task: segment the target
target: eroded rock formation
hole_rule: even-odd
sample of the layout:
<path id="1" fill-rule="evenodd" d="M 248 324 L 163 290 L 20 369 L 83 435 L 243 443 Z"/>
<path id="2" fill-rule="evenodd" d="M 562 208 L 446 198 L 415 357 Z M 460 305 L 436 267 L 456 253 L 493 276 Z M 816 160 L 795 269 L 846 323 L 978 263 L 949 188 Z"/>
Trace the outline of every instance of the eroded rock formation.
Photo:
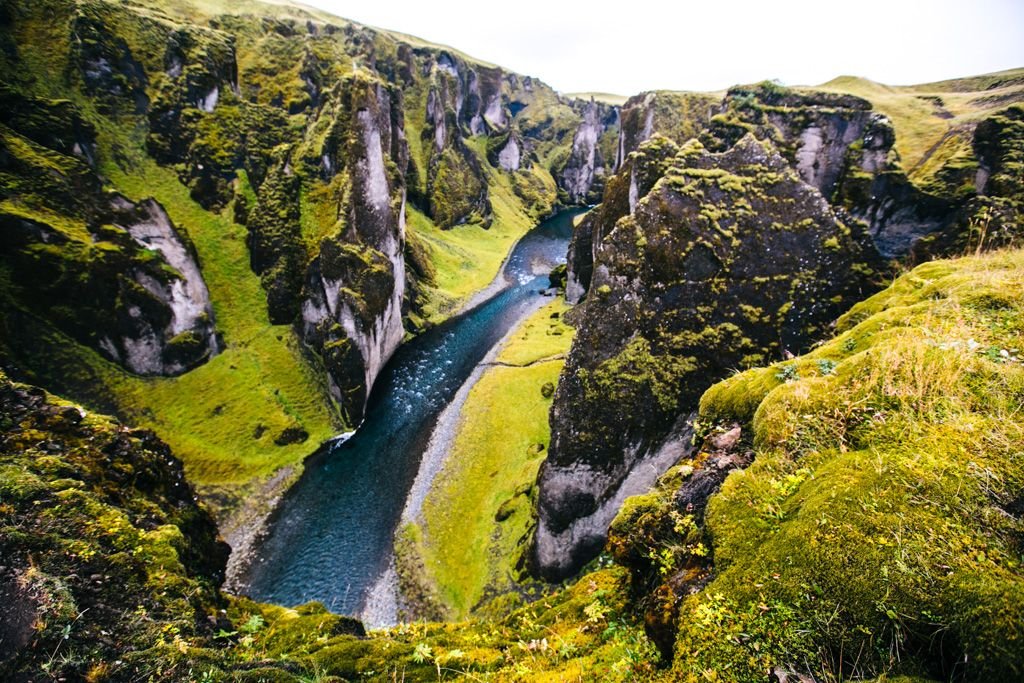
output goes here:
<path id="1" fill-rule="evenodd" d="M 70 103 L 17 97 L 7 125 L 0 125 L 0 171 L 6 177 L 0 192 L 8 202 L 0 212 L 2 259 L 14 277 L 14 298 L 24 306 L 31 301 L 33 310 L 72 338 L 91 347 L 133 373 L 145 375 L 177 375 L 205 361 L 220 350 L 209 293 L 194 250 L 186 235 L 173 224 L 161 205 L 150 198 L 136 203 L 118 194 L 105 192 L 91 164 L 94 153 L 93 132 Z M 43 126 L 48 119 L 57 125 Z"/>
<path id="2" fill-rule="evenodd" d="M 539 518 L 534 555 L 540 575 L 559 579 L 575 571 L 600 548 L 623 489 L 634 487 L 637 476 L 647 485 L 673 461 L 660 455 L 673 442 L 677 456 L 685 443 L 685 418 L 705 388 L 734 368 L 761 364 L 786 352 L 796 352 L 823 335 L 829 323 L 849 304 L 874 289 L 868 276 L 877 264 L 875 253 L 861 227 L 841 221 L 818 190 L 802 181 L 771 142 L 748 135 L 724 153 L 710 153 L 694 140 L 679 148 L 665 138 L 652 139 L 638 150 L 618 180 L 644 192 L 631 211 L 608 226 L 598 211 L 592 228 L 598 235 L 588 297 L 572 314 L 578 329 L 551 411 L 552 445 L 539 477 Z M 607 216 L 614 218 L 615 186 L 609 184 Z M 645 171 L 661 169 L 661 178 L 652 182 Z"/>

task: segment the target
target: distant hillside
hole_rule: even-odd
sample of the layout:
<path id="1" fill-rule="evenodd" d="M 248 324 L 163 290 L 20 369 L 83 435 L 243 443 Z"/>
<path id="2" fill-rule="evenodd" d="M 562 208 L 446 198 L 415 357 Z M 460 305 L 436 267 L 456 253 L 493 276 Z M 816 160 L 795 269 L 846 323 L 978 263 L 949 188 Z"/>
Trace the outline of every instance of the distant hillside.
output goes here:
<path id="1" fill-rule="evenodd" d="M 971 135 L 980 120 L 1009 105 L 1024 102 L 1024 68 L 983 75 L 910 86 L 890 86 L 854 76 L 841 76 L 812 89 L 838 93 L 848 93 L 862 97 L 892 120 L 897 134 L 896 147 L 911 178 L 927 185 L 942 165 L 952 159 L 970 155 Z"/>
<path id="2" fill-rule="evenodd" d="M 628 96 L 602 92 L 578 92 L 574 93 L 569 93 L 565 96 L 576 99 L 585 100 L 593 99 L 595 101 L 617 106 L 621 106 L 629 99 Z"/>

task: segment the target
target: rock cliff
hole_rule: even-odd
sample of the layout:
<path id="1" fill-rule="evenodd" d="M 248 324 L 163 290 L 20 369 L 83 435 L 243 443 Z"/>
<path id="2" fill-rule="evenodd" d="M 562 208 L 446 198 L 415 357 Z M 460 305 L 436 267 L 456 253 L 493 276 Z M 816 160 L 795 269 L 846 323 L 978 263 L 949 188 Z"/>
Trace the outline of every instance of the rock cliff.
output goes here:
<path id="1" fill-rule="evenodd" d="M 93 348 L 130 371 L 142 375 L 177 375 L 205 361 L 220 350 L 209 293 L 194 250 L 186 235 L 173 225 L 162 206 L 151 198 L 136 204 L 117 194 L 105 191 L 92 165 L 95 145 L 94 131 L 70 102 L 28 98 L 7 91 L 7 124 L 0 124 L 0 214 L 2 261 L 11 274 L 13 287 L 6 293 L 11 306 L 36 312 L 78 341 Z"/>
<path id="2" fill-rule="evenodd" d="M 626 491 L 639 492 L 687 448 L 686 417 L 705 388 L 729 371 L 806 348 L 848 304 L 872 289 L 869 276 L 877 259 L 862 229 L 842 223 L 817 189 L 803 182 L 770 142 L 758 141 L 748 135 L 723 154 L 710 153 L 694 140 L 679 149 L 667 138 L 654 138 L 636 151 L 627 171 L 637 187 L 649 185 L 643 169 L 660 166 L 664 172 L 629 213 L 616 221 L 596 246 L 590 294 L 572 314 L 578 330 L 551 411 L 552 445 L 538 479 L 540 490 L 535 551 L 538 572 L 551 579 L 572 574 L 603 545 L 605 531 Z"/>
<path id="3" fill-rule="evenodd" d="M 583 107 L 583 118 L 573 136 L 571 152 L 558 177 L 560 186 L 565 192 L 570 203 L 581 204 L 592 204 L 598 201 L 602 193 L 604 178 L 617 170 L 609 149 L 612 138 L 619 130 L 619 108 L 596 102 L 593 99 Z"/>
<path id="4" fill-rule="evenodd" d="M 140 653 L 158 646 L 161 636 L 179 640 L 215 634 L 218 623 L 218 612 L 226 603 L 217 593 L 228 553 L 210 516 L 198 505 L 179 462 L 153 433 L 131 429 L 51 396 L 34 387 L 13 383 L 0 373 L 0 468 L 5 472 L 0 482 L 0 551 L 3 557 L 0 579 L 5 614 L 0 631 L 0 670 L 8 680 L 41 680 L 45 677 L 87 678 L 114 668 L 122 681 L 138 674 L 137 668 Z M 133 650 L 136 663 L 123 662 Z"/>
<path id="5" fill-rule="evenodd" d="M 333 173 L 346 173 L 351 180 L 351 190 L 339 211 L 338 234 L 325 238 L 307 271 L 302 300 L 302 332 L 305 342 L 320 351 L 327 369 L 332 393 L 350 413 L 349 420 L 360 417 L 373 381 L 403 338 L 402 309 L 406 278 L 404 261 L 406 196 L 402 175 L 396 171 L 409 158 L 400 119 L 393 111 L 402 105 L 399 93 L 378 82 L 355 80 L 345 83 L 342 111 L 334 121 L 345 123 L 329 142 L 331 154 L 325 157 Z"/>

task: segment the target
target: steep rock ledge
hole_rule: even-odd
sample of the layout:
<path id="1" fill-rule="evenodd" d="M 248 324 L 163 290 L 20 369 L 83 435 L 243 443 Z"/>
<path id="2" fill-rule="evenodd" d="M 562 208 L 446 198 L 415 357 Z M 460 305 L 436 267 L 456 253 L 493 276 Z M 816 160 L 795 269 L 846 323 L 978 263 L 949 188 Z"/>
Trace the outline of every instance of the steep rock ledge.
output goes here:
<path id="1" fill-rule="evenodd" d="M 539 476 L 538 525 L 534 549 L 536 568 L 545 578 L 558 579 L 572 574 L 600 548 L 617 499 L 631 476 L 656 477 L 671 461 L 657 454 L 668 447 L 678 456 L 686 444 L 686 417 L 705 388 L 734 368 L 758 364 L 786 352 L 796 352 L 822 336 L 829 324 L 847 305 L 875 287 L 868 276 L 876 264 L 874 251 L 863 232 L 840 221 L 817 189 L 803 183 L 772 144 L 747 136 L 725 153 L 712 154 L 693 141 L 671 156 L 675 144 L 663 138 L 651 141 L 637 155 L 665 172 L 631 213 L 616 221 L 597 249 L 589 297 L 572 313 L 578 331 L 551 410 L 552 447 Z"/>
<path id="2" fill-rule="evenodd" d="M 135 335 L 123 335 L 118 339 L 100 338 L 100 347 L 114 359 L 140 374 L 179 374 L 194 366 L 198 359 L 205 359 L 217 353 L 221 345 L 214 334 L 213 313 L 208 290 L 201 273 L 194 251 L 175 229 L 163 207 L 152 198 L 135 205 L 119 195 L 112 198 L 115 226 L 124 228 L 143 249 L 157 252 L 178 275 L 164 282 L 158 281 L 141 271 L 134 272 L 135 281 L 171 311 L 170 322 L 162 329 L 149 322 L 129 307 L 129 316 L 139 321 Z"/>
<path id="3" fill-rule="evenodd" d="M 400 93 L 376 82 L 354 79 L 346 84 L 333 168 L 349 175 L 352 188 L 339 212 L 338 234 L 321 242 L 319 256 L 312 261 L 307 272 L 303 295 L 301 327 L 303 339 L 322 355 L 329 375 L 332 394 L 345 406 L 349 424 L 359 423 L 371 387 L 379 372 L 403 339 L 402 305 L 406 287 L 405 253 L 405 181 L 397 170 L 408 155 L 399 118 L 392 111 L 401 107 Z"/>

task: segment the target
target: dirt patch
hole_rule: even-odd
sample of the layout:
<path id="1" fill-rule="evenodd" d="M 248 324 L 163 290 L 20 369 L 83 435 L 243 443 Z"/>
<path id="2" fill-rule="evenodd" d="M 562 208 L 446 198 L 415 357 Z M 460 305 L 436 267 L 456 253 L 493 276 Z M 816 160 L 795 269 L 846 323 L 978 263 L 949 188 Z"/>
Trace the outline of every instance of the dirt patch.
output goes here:
<path id="1" fill-rule="evenodd" d="M 3 616 L 0 620 L 0 665 L 15 658 L 32 640 L 39 622 L 40 606 L 30 591 L 27 581 L 23 580 L 21 571 L 13 568 L 0 567 L 0 604 L 2 608 Z"/>

